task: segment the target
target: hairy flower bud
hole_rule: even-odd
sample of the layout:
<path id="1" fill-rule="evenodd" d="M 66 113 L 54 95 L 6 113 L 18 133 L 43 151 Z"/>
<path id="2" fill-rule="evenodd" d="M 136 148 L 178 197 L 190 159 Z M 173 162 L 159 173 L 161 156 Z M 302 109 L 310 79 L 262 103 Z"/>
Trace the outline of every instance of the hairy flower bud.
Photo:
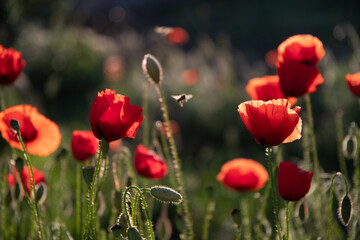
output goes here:
<path id="1" fill-rule="evenodd" d="M 142 68 L 145 75 L 151 83 L 159 84 L 162 80 L 163 77 L 161 64 L 159 62 L 155 57 L 150 54 L 146 54 L 142 62 Z"/>
<path id="2" fill-rule="evenodd" d="M 175 203 L 180 203 L 182 200 L 182 195 L 174 190 L 168 187 L 162 186 L 155 186 L 151 188 L 150 192 L 153 197 L 161 201 Z"/>

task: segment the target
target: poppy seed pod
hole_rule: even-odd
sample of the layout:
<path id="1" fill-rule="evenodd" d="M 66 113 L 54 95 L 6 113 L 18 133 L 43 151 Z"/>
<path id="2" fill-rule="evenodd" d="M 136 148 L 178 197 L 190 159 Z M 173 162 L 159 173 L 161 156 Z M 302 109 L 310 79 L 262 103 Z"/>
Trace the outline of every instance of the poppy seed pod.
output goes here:
<path id="1" fill-rule="evenodd" d="M 160 83 L 162 80 L 163 76 L 161 64 L 159 62 L 155 57 L 150 54 L 146 54 L 143 59 L 142 64 L 142 68 L 145 75 L 151 83 L 160 84 Z"/>
<path id="2" fill-rule="evenodd" d="M 284 200 L 293 201 L 297 201 L 304 197 L 308 192 L 310 190 L 311 182 L 313 174 L 312 172 L 308 172 L 298 168 L 297 166 L 290 162 L 281 162 L 279 167 L 278 176 L 278 190 L 280 195 Z"/>

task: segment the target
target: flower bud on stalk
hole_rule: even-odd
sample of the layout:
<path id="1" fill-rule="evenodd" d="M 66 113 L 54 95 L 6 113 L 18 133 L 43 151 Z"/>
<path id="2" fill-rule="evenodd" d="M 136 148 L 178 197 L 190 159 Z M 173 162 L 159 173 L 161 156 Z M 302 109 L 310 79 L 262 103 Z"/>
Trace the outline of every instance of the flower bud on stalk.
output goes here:
<path id="1" fill-rule="evenodd" d="M 142 62 L 142 68 L 145 75 L 151 83 L 158 84 L 162 81 L 163 76 L 162 69 L 161 65 L 155 57 L 150 54 L 146 54 Z"/>

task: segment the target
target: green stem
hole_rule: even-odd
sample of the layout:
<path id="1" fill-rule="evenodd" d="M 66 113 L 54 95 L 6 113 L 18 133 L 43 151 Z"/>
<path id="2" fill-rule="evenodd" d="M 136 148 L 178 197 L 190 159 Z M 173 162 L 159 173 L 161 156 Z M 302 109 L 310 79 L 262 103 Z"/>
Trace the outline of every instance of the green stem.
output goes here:
<path id="1" fill-rule="evenodd" d="M 126 148 L 119 154 L 121 154 L 120 158 L 123 159 L 124 159 L 127 170 L 127 172 L 130 178 L 133 185 L 137 185 L 137 181 L 135 173 L 133 169 L 132 163 L 130 161 L 130 153 L 128 149 Z"/>
<path id="2" fill-rule="evenodd" d="M 313 118 L 311 102 L 310 95 L 308 94 L 305 95 L 305 99 L 307 110 L 308 118 L 308 122 L 310 130 L 311 138 L 311 142 L 313 161 L 314 173 L 316 181 L 319 185 L 320 187 L 321 185 L 319 173 L 319 164 L 317 148 L 315 131 L 314 128 Z"/>
<path id="3" fill-rule="evenodd" d="M 127 187 L 123 195 L 123 204 L 124 204 L 126 216 L 128 221 L 128 224 L 131 228 L 133 225 L 134 224 L 130 221 L 130 217 L 128 212 L 128 208 L 125 207 L 126 205 L 126 196 L 128 192 L 132 189 L 136 190 L 138 193 L 141 199 L 143 208 L 144 208 L 147 220 L 148 232 L 150 233 L 151 237 L 152 240 L 156 240 L 155 239 L 154 231 L 153 231 L 151 219 L 148 207 L 144 197 L 141 190 L 136 186 L 130 186 L 128 187 Z M 135 217 L 136 216 L 133 216 L 133 220 Z"/>
<path id="4" fill-rule="evenodd" d="M 347 171 L 346 162 L 344 156 L 342 152 L 342 142 L 344 137 L 343 128 L 342 113 L 341 113 L 338 111 L 335 116 L 336 135 L 338 159 L 341 172 L 348 178 L 348 176 L 349 176 Z"/>
<path id="5" fill-rule="evenodd" d="M 187 228 L 188 235 L 189 239 L 194 239 L 193 224 L 190 215 L 188 204 L 187 197 L 184 187 L 184 183 L 182 174 L 180 161 L 177 150 L 174 138 L 171 130 L 167 107 L 165 101 L 163 92 L 160 85 L 156 83 L 156 90 L 159 96 L 159 101 L 161 105 L 161 109 L 163 113 L 163 117 L 165 122 L 165 128 L 166 136 L 169 142 L 173 160 L 173 165 L 178 186 L 180 192 L 183 197 L 182 206 L 183 206 L 183 210 L 185 217 L 185 221 Z"/>
<path id="6" fill-rule="evenodd" d="M 288 201 L 286 203 L 286 240 L 289 240 L 289 223 L 290 219 L 289 221 L 290 204 L 292 202 Z"/>
<path id="7" fill-rule="evenodd" d="M 33 171 L 32 164 L 30 157 L 27 151 L 22 138 L 21 135 L 20 131 L 16 131 L 17 137 L 22 147 L 26 162 L 29 168 L 30 168 L 32 185 L 31 188 L 32 192 L 34 197 L 30 202 L 32 206 L 33 207 L 35 220 L 37 224 L 38 228 L 38 235 L 40 239 L 44 239 L 44 237 L 41 224 L 40 216 L 38 206 L 36 201 L 37 197 L 36 198 L 35 180 Z"/>
<path id="8" fill-rule="evenodd" d="M 279 221 L 278 212 L 278 208 L 276 196 L 275 190 L 275 186 L 273 174 L 273 168 L 271 155 L 272 149 L 271 147 L 267 147 L 268 164 L 271 186 L 274 209 L 274 212 L 276 224 L 279 240 L 282 240 L 280 225 Z"/>
<path id="9" fill-rule="evenodd" d="M 75 164 L 77 165 L 76 168 L 76 223 L 75 230 L 77 238 L 78 239 L 82 238 L 81 237 L 81 182 L 82 172 L 81 164 Z"/>
<path id="10" fill-rule="evenodd" d="M 241 234 L 241 226 L 239 225 L 237 225 L 237 231 L 235 240 L 240 240 Z"/>
<path id="11" fill-rule="evenodd" d="M 211 199 L 208 203 L 206 210 L 206 211 L 203 228 L 202 235 L 202 240 L 204 240 L 208 239 L 209 235 L 209 229 L 211 221 L 212 220 L 215 209 L 216 203 L 215 205 L 215 201 Z"/>
<path id="12" fill-rule="evenodd" d="M 8 164 L 5 163 L 1 164 L 2 170 L 1 189 L 1 211 L 2 219 L 1 226 L 2 234 L 6 240 L 8 237 L 8 233 L 7 228 L 8 230 L 7 223 L 7 209 L 5 201 L 4 201 L 6 197 L 6 188 L 7 190 L 6 183 L 7 165 Z"/>
<path id="13" fill-rule="evenodd" d="M 143 145 L 147 147 L 149 146 L 150 139 L 149 120 L 148 118 L 149 114 L 148 108 L 149 108 L 148 100 L 149 90 L 149 83 L 147 80 L 144 84 L 143 91 L 143 99 L 142 103 L 143 111 L 143 115 L 144 117 L 142 125 L 143 129 Z"/>
<path id="14" fill-rule="evenodd" d="M 0 101 L 1 111 L 4 111 L 6 109 L 5 98 L 4 87 L 2 86 L 0 86 L 0 93 L 1 91 L 0 95 L 1 97 L 0 96 Z"/>
<path id="15" fill-rule="evenodd" d="M 99 142 L 99 149 L 98 158 L 96 162 L 95 169 L 93 177 L 89 191 L 89 198 L 87 216 L 87 226 L 88 226 L 84 233 L 83 238 L 86 239 L 88 233 L 90 236 L 90 238 L 95 239 L 96 237 L 96 227 L 95 220 L 96 216 L 95 201 L 96 196 L 95 195 L 96 182 L 97 182 L 100 169 L 100 163 L 102 159 L 104 145 L 107 144 L 105 139 L 101 139 Z"/>

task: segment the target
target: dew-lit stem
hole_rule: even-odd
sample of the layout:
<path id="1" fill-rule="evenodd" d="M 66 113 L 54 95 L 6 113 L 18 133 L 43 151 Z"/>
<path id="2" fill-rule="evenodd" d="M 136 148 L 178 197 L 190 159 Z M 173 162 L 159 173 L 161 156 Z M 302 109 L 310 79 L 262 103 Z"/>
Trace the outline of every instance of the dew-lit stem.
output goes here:
<path id="1" fill-rule="evenodd" d="M 38 206 L 36 201 L 37 201 L 35 185 L 35 180 L 33 171 L 32 164 L 30 157 L 27 151 L 22 138 L 21 135 L 20 131 L 16 131 L 16 134 L 19 141 L 22 147 L 25 158 L 27 164 L 30 169 L 31 175 L 31 180 L 32 184 L 31 189 L 33 196 L 33 198 L 30 202 L 32 206 L 33 207 L 35 220 L 37 224 L 38 228 L 38 234 L 40 239 L 44 239 L 44 237 L 41 224 L 40 216 Z"/>
<path id="2" fill-rule="evenodd" d="M 151 219 L 148 207 L 144 197 L 141 190 L 136 186 L 128 186 L 124 192 L 123 197 L 123 207 L 125 211 L 125 212 L 129 227 L 131 227 L 135 224 L 130 220 L 130 216 L 128 212 L 128 208 L 126 206 L 126 197 L 128 192 L 132 189 L 136 190 L 141 200 L 144 211 L 145 209 L 145 213 L 147 220 L 147 229 L 151 236 L 151 240 L 155 240 L 155 238 L 154 231 L 153 231 Z M 135 219 L 135 215 L 133 215 L 133 219 Z"/>
<path id="3" fill-rule="evenodd" d="M 76 167 L 76 223 L 75 230 L 77 238 L 78 239 L 80 239 L 81 235 L 81 184 L 82 170 L 81 165 L 79 162 Z"/>
<path id="4" fill-rule="evenodd" d="M 89 191 L 89 196 L 88 209 L 87 216 L 88 228 L 85 230 L 83 238 L 85 239 L 87 238 L 86 233 L 90 234 L 90 238 L 95 238 L 96 232 L 96 224 L 95 220 L 96 216 L 95 201 L 96 195 L 95 197 L 95 192 L 96 184 L 100 170 L 100 163 L 102 158 L 104 145 L 107 144 L 106 140 L 102 138 L 99 142 L 99 147 L 98 158 L 96 162 L 95 169 L 91 184 Z"/>
<path id="5" fill-rule="evenodd" d="M 190 215 L 187 198 L 186 193 L 184 187 L 184 183 L 182 175 L 180 160 L 178 156 L 177 150 L 173 136 L 170 126 L 170 124 L 167 107 L 165 101 L 163 92 L 160 85 L 156 83 L 156 90 L 159 96 L 159 101 L 161 105 L 161 109 L 163 113 L 163 117 L 165 122 L 165 130 L 166 136 L 170 145 L 170 149 L 172 154 L 173 161 L 173 165 L 175 172 L 176 178 L 178 185 L 179 190 L 183 198 L 182 204 L 185 217 L 185 222 L 187 227 L 189 240 L 190 239 L 194 239 L 193 227 L 192 222 Z"/>
<path id="6" fill-rule="evenodd" d="M 305 95 L 306 109 L 307 107 L 308 122 L 310 130 L 311 138 L 311 142 L 313 161 L 313 171 L 315 176 L 316 182 L 320 185 L 321 185 L 320 181 L 319 170 L 319 164 L 317 148 L 315 132 L 314 127 L 313 117 L 312 110 L 310 95 L 308 94 Z"/>
<path id="7" fill-rule="evenodd" d="M 270 177 L 271 186 L 274 209 L 274 212 L 277 230 L 279 240 L 282 240 L 281 232 L 278 214 L 278 209 L 277 200 L 276 196 L 274 179 L 273 174 L 273 166 L 271 154 L 272 153 L 272 149 L 271 147 L 267 147 L 266 151 L 268 160 L 268 169 Z"/>
<path id="8" fill-rule="evenodd" d="M 290 205 L 291 202 L 290 201 L 286 201 L 286 240 L 289 240 L 289 224 L 290 218 L 289 220 Z"/>

